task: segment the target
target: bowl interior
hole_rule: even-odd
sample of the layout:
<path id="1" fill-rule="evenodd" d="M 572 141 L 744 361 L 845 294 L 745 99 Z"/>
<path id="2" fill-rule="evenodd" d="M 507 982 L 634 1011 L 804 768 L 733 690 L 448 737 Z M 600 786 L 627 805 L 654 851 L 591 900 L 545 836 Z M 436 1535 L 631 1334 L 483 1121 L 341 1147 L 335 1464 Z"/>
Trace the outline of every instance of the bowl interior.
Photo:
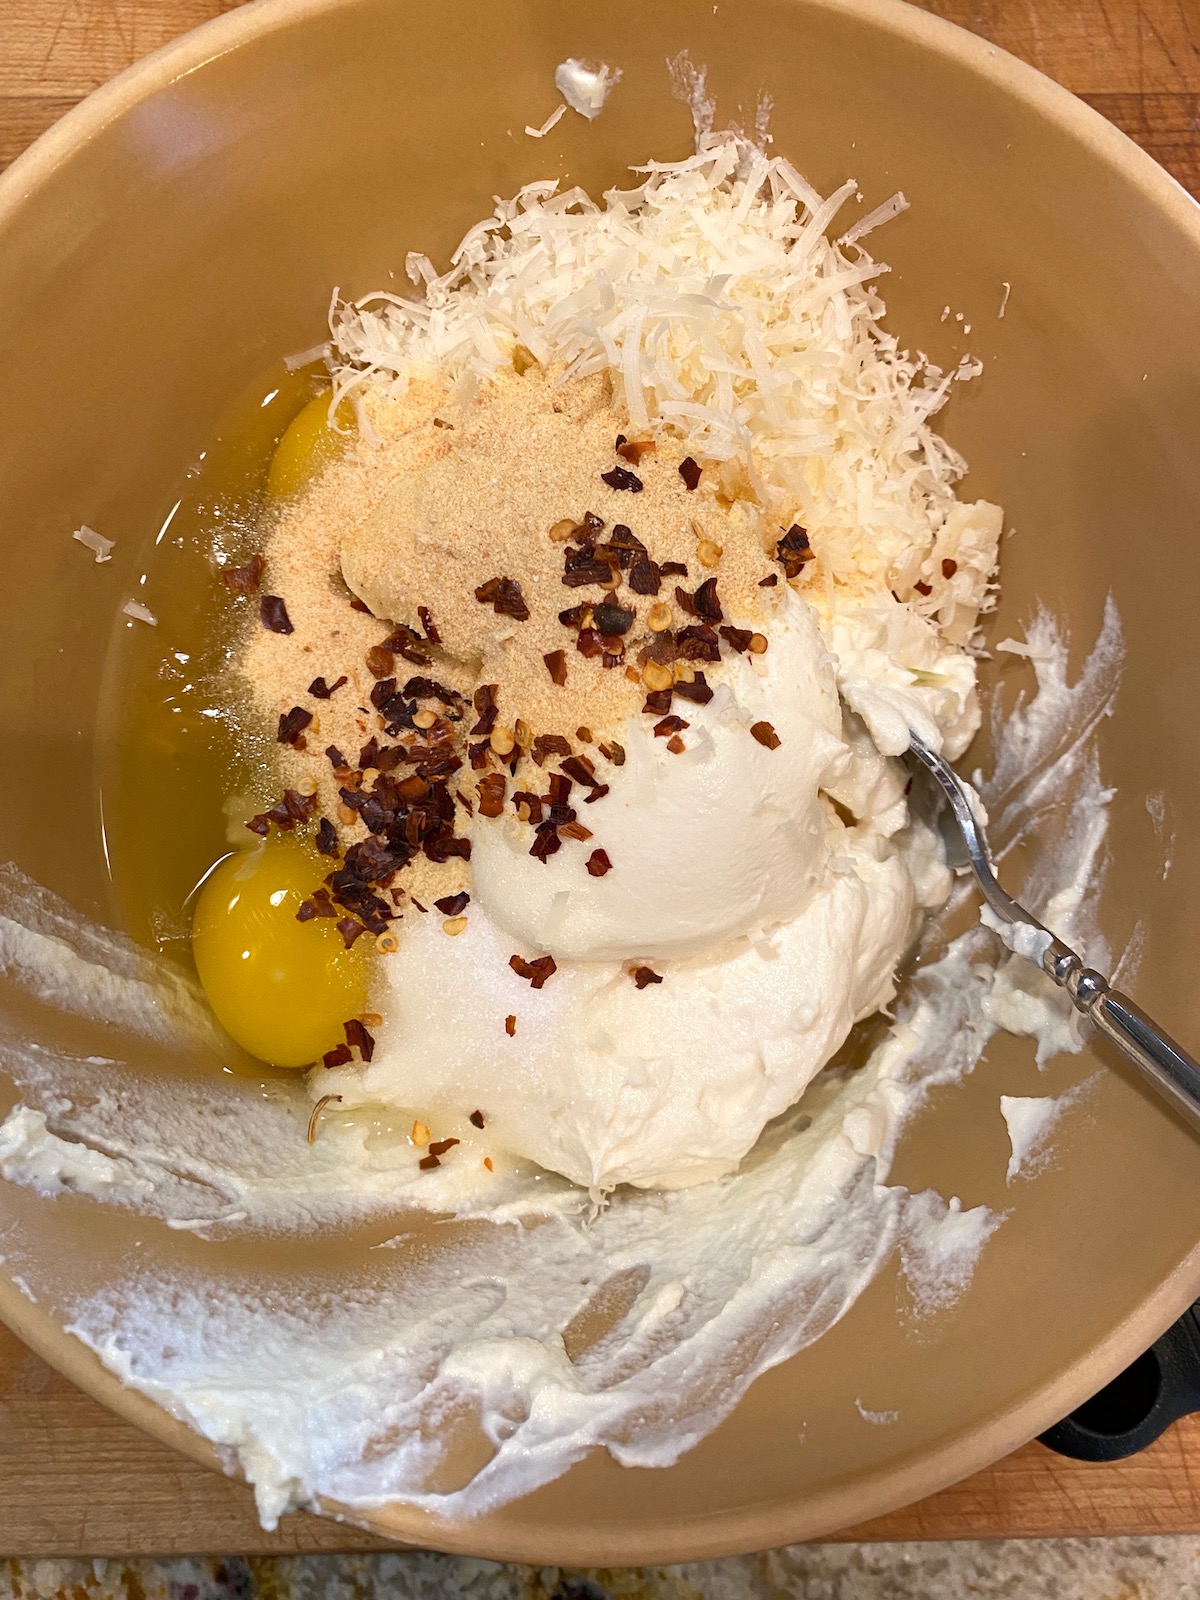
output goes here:
<path id="1" fill-rule="evenodd" d="M 1188 909 L 1200 890 L 1200 841 L 1186 829 L 1200 756 L 1193 723 L 1200 677 L 1200 576 L 1190 548 L 1200 504 L 1200 225 L 1187 198 L 1112 129 L 1043 79 L 939 22 L 899 5 L 746 0 L 737 6 L 522 0 L 432 12 L 400 0 L 252 7 L 171 48 L 66 121 L 0 185 L 0 517 L 11 579 L 0 591 L 0 721 L 8 780 L 0 789 L 3 855 L 90 915 L 113 916 L 95 804 L 96 686 L 115 611 L 132 592 L 182 478 L 231 398 L 279 355 L 319 341 L 332 285 L 351 295 L 393 283 L 412 248 L 441 261 L 493 198 L 547 174 L 598 192 L 644 158 L 680 158 L 692 146 L 691 114 L 670 92 L 667 61 L 683 51 L 706 70 L 719 121 L 752 127 L 761 97 L 770 96 L 772 144 L 826 192 L 852 174 L 868 208 L 902 187 L 912 208 L 871 243 L 893 271 L 881 282 L 894 332 L 947 367 L 970 349 L 986 376 L 955 395 L 942 429 L 972 464 L 966 492 L 1001 501 L 1010 524 L 994 638 L 1017 632 L 1040 602 L 1067 622 L 1077 660 L 1095 639 L 1108 593 L 1119 606 L 1129 656 L 1116 711 L 1100 733 L 1104 777 L 1116 786 L 1102 922 L 1114 952 L 1138 945 L 1137 999 L 1183 1041 L 1200 1038 L 1199 933 Z M 966 1295 L 933 1319 L 913 1320 L 895 1271 L 885 1273 L 827 1337 L 760 1380 L 718 1431 L 668 1471 L 630 1471 L 597 1454 L 537 1494 L 471 1524 L 448 1527 L 397 1507 L 372 1522 L 397 1538 L 521 1560 L 636 1562 L 763 1548 L 878 1513 L 964 1474 L 1044 1427 L 1113 1375 L 1200 1290 L 1196 1229 L 1200 1168 L 1192 1138 L 1101 1050 L 1035 1068 L 1029 1042 L 1001 1039 L 965 1087 L 934 1099 L 903 1150 L 901 1177 L 1009 1212 Z M 34 1307 L 6 1280 L 0 1311 L 50 1359 L 136 1420 L 202 1456 L 208 1448 L 112 1378 L 58 1327 L 57 1298 L 133 1248 L 129 1221 L 69 1197 L 47 1206 L 5 1186 L 0 1214 L 52 1272 Z M 1052 1093 L 1100 1072 L 1050 1171 L 1009 1189 L 998 1094 Z M 569 114 L 544 141 L 524 135 L 554 108 L 553 68 L 568 55 L 619 65 L 624 78 L 594 124 Z M 83 521 L 118 540 L 111 564 L 95 568 L 68 536 Z M 145 1249 L 181 1261 L 196 1243 L 144 1224 Z M 1161 796 L 1173 854 L 1169 873 L 1147 796 Z M 1013 690 L 1026 668 L 990 663 L 984 677 Z M 0 1017 L 21 1028 L 21 999 L 5 985 Z M 865 1422 L 854 1402 L 900 1415 L 887 1429 Z"/>

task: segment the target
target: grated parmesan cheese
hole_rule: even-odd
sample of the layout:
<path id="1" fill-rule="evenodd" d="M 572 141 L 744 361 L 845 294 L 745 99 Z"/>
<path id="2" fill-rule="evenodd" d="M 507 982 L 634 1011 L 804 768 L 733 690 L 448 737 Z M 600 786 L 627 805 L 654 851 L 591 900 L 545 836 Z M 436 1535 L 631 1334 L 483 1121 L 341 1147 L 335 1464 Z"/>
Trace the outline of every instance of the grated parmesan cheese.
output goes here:
<path id="1" fill-rule="evenodd" d="M 841 236 L 839 243 L 843 246 L 849 246 L 909 208 L 909 202 L 903 192 L 899 191 L 862 218 Z"/>
<path id="2" fill-rule="evenodd" d="M 326 341 L 317 345 L 284 357 L 284 365 L 286 370 L 290 372 L 299 370 L 318 361 L 324 360 L 328 353 L 328 345 Z"/>
<path id="3" fill-rule="evenodd" d="M 609 94 L 622 75 L 620 69 L 613 69 L 604 64 L 569 58 L 556 68 L 554 82 L 567 105 L 588 120 L 594 120 L 601 112 Z"/>
<path id="4" fill-rule="evenodd" d="M 568 108 L 565 101 L 555 109 L 539 127 L 534 127 L 526 124 L 524 131 L 528 136 L 539 139 L 544 137 L 554 128 L 564 115 Z"/>
<path id="5" fill-rule="evenodd" d="M 466 233 L 444 275 L 410 258 L 410 274 L 424 292 L 417 300 L 385 292 L 331 305 L 332 364 L 336 396 L 378 386 L 397 396 L 418 376 L 448 378 L 464 402 L 489 377 L 510 366 L 518 343 L 549 369 L 569 377 L 606 373 L 634 431 L 675 435 L 693 454 L 715 465 L 724 493 L 759 504 L 769 524 L 805 526 L 818 560 L 807 589 L 833 607 L 845 586 L 883 596 L 890 590 L 934 624 L 944 606 L 956 616 L 958 634 L 983 601 L 986 581 L 972 561 L 973 595 L 960 572 L 952 592 L 940 566 L 963 461 L 930 426 L 953 386 L 979 370 L 971 360 L 945 374 L 922 356 L 910 356 L 882 326 L 884 307 L 874 283 L 885 270 L 857 241 L 907 204 L 896 194 L 832 242 L 826 233 L 857 188 L 851 180 L 824 199 L 783 158 L 770 158 L 740 134 L 701 134 L 695 155 L 676 163 L 648 162 L 631 189 L 609 191 L 598 204 L 578 187 L 562 194 L 550 180 L 529 184 Z"/>
<path id="6" fill-rule="evenodd" d="M 126 601 L 122 607 L 122 612 L 131 619 L 144 622 L 152 626 L 157 626 L 157 616 L 139 601 L 131 599 Z"/>
<path id="7" fill-rule="evenodd" d="M 97 565 L 111 560 L 111 552 L 115 545 L 115 541 L 106 538 L 85 524 L 72 533 L 72 539 L 78 542 L 93 553 Z"/>

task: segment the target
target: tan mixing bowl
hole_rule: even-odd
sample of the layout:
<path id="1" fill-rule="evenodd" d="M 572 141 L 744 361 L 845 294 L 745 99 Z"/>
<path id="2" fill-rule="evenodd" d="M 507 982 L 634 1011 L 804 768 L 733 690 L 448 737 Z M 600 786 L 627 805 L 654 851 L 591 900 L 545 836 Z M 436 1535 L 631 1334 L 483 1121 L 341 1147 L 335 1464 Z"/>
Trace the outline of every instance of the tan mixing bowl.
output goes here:
<path id="1" fill-rule="evenodd" d="M 682 157 L 692 141 L 689 113 L 669 95 L 665 59 L 684 49 L 708 68 L 722 118 L 752 123 L 759 91 L 772 95 L 774 143 L 827 192 L 851 172 L 871 205 L 902 185 L 913 207 L 874 244 L 895 270 L 883 283 L 895 331 L 946 364 L 968 346 L 985 360 L 986 378 L 954 399 L 944 429 L 973 465 L 968 491 L 1002 501 L 1017 534 L 1006 543 L 999 633 L 1012 632 L 1040 598 L 1068 619 L 1076 646 L 1091 644 L 1108 590 L 1118 599 L 1130 656 L 1116 714 L 1100 735 L 1104 775 L 1117 786 L 1103 922 L 1115 950 L 1145 930 L 1137 998 L 1184 1042 L 1200 1042 L 1200 828 L 1193 817 L 1200 753 L 1195 721 L 1200 681 L 1200 211 L 1149 158 L 1062 89 L 957 29 L 889 0 L 658 0 L 510 0 L 432 8 L 394 0 L 278 0 L 228 15 L 140 65 L 66 118 L 0 181 L 0 516 L 7 580 L 0 589 L 0 701 L 4 746 L 0 852 L 90 915 L 111 916 L 92 793 L 94 694 L 114 609 L 142 569 L 143 553 L 225 404 L 271 360 L 319 340 L 331 285 L 359 293 L 383 285 L 411 247 L 440 258 L 497 195 L 548 172 L 599 190 L 646 156 Z M 1111 1058 L 1088 1114 L 1072 1120 L 1053 1171 L 1008 1190 L 997 1094 L 1055 1092 L 1100 1064 L 1085 1054 L 1036 1075 L 1028 1043 L 1002 1040 L 954 1103 L 934 1101 L 898 1174 L 1010 1212 L 964 1299 L 930 1322 L 906 1321 L 894 1272 L 885 1274 L 824 1340 L 756 1383 L 733 1417 L 670 1471 L 625 1471 L 600 1455 L 499 1514 L 448 1529 L 399 1507 L 371 1519 L 394 1538 L 497 1557 L 572 1563 L 670 1561 L 777 1545 L 881 1513 L 973 1471 L 1034 1435 L 1112 1377 L 1200 1293 L 1200 1148 Z M 33 1306 L 4 1280 L 0 1313 L 40 1353 L 110 1406 L 199 1459 L 213 1461 L 206 1444 L 114 1379 L 60 1327 L 52 1295 Z M 47 1205 L 0 1185 L 0 1222 L 18 1213 L 67 1280 L 91 1278 L 115 1248 L 111 1213 L 72 1198 Z M 523 135 L 553 108 L 552 70 L 568 54 L 619 64 L 625 77 L 597 123 L 570 115 L 543 144 Z M 112 582 L 103 584 L 68 535 L 82 520 L 119 535 Z M 1178 840 L 1169 877 L 1144 800 L 1160 790 Z M 196 1244 L 147 1224 L 145 1249 L 176 1260 Z M 900 1410 L 894 1427 L 870 1427 L 853 1401 Z M 939 320 L 948 302 L 974 327 Z"/>

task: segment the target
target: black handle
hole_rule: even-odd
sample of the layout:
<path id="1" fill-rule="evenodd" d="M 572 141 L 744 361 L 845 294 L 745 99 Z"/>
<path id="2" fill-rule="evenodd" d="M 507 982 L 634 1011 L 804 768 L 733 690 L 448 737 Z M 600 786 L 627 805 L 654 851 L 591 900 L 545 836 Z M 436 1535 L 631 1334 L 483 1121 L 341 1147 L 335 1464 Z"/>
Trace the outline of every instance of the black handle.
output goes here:
<path id="1" fill-rule="evenodd" d="M 1058 1453 L 1080 1460 L 1098 1462 L 1122 1459 L 1143 1450 L 1178 1419 L 1200 1409 L 1200 1302 L 1196 1302 L 1159 1340 L 1106 1387 L 1040 1436 L 1041 1442 Z"/>

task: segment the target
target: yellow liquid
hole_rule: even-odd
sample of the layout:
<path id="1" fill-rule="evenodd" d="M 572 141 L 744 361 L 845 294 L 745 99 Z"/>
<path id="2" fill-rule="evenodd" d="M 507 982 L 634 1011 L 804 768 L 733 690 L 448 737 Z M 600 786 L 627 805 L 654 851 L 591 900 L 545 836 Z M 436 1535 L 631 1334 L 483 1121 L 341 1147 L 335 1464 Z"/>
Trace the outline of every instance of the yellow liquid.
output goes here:
<path id="1" fill-rule="evenodd" d="M 257 625 L 258 596 L 235 597 L 220 578 L 219 554 L 227 567 L 244 564 L 260 546 L 263 515 L 273 500 L 295 492 L 342 448 L 341 437 L 327 428 L 328 396 L 309 373 L 274 373 L 232 405 L 147 558 L 137 597 L 158 617 L 156 628 L 118 618 L 106 664 L 102 703 L 100 804 L 116 921 L 130 936 L 188 967 L 198 966 L 218 1019 L 251 1056 L 282 1067 L 305 1065 L 342 1041 L 342 1022 L 364 1009 L 368 938 L 348 955 L 331 918 L 296 922 L 297 906 L 334 864 L 292 838 L 273 836 L 267 846 L 227 817 L 226 802 L 239 797 L 241 817 L 265 809 L 279 798 L 270 731 L 240 726 L 228 669 L 242 628 Z M 192 945 L 194 916 L 198 932 L 195 964 Z M 241 859 L 221 863 L 234 847 Z"/>

